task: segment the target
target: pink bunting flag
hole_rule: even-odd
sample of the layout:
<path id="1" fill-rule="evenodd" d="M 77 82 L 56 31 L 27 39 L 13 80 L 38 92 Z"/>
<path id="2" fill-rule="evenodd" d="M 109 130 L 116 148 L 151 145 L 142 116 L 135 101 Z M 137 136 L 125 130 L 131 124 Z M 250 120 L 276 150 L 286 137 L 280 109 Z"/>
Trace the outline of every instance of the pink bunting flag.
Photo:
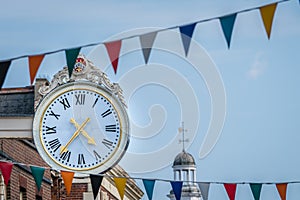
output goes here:
<path id="1" fill-rule="evenodd" d="M 234 200 L 235 199 L 236 189 L 237 185 L 235 184 L 230 184 L 224 183 L 224 187 L 225 187 L 227 193 L 230 200 Z"/>
<path id="2" fill-rule="evenodd" d="M 105 46 L 107 50 L 108 54 L 110 58 L 111 63 L 113 67 L 115 74 L 117 73 L 118 61 L 122 41 L 120 40 L 116 41 L 114 41 L 107 43 L 105 43 Z"/>
<path id="3" fill-rule="evenodd" d="M 13 166 L 13 163 L 7 162 L 0 162 L 0 168 L 2 175 L 3 176 L 5 185 L 8 185 L 8 183 L 10 179 L 11 174 Z"/>

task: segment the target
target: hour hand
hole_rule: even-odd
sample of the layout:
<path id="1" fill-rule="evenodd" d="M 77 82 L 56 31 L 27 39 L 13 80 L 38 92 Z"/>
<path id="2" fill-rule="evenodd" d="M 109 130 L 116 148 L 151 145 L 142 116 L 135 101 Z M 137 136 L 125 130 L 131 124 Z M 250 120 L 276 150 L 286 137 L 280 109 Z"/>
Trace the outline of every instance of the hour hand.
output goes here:
<path id="1" fill-rule="evenodd" d="M 95 138 L 90 137 L 86 131 L 82 129 L 81 130 L 82 135 L 88 139 L 88 144 L 91 144 L 96 145 L 96 143 L 94 139 Z M 70 122 L 75 125 L 75 126 L 77 130 L 80 126 L 75 120 L 76 119 L 72 118 L 71 117 Z"/>

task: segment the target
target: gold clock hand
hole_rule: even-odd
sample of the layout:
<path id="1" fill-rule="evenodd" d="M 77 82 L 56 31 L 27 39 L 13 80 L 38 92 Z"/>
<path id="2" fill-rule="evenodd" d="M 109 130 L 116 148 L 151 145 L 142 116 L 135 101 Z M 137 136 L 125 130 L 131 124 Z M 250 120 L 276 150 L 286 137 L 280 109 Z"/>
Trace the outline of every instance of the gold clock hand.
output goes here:
<path id="1" fill-rule="evenodd" d="M 60 154 L 62 154 L 62 153 L 67 151 L 67 148 L 74 139 L 78 136 L 80 132 L 84 127 L 90 120 L 90 118 L 87 118 L 79 127 L 75 132 L 73 135 L 70 139 L 65 146 L 61 146 L 60 150 Z"/>
<path id="2" fill-rule="evenodd" d="M 83 129 L 82 128 L 81 132 L 83 135 L 84 136 L 88 139 L 88 143 L 91 144 L 97 145 L 96 144 L 96 143 L 94 139 L 95 138 L 90 137 L 87 132 Z M 76 122 L 74 118 L 72 118 L 71 117 L 70 122 L 74 124 L 77 129 L 78 129 L 80 125 Z"/>

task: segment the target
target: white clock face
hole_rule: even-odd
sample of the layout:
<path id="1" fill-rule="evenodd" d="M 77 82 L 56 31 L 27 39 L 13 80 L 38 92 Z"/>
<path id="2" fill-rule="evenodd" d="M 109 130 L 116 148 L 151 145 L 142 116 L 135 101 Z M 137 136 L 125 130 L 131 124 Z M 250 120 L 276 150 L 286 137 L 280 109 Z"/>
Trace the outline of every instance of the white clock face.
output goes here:
<path id="1" fill-rule="evenodd" d="M 104 171 L 116 164 L 126 150 L 129 141 L 128 134 L 127 116 L 119 102 L 107 92 L 90 84 L 77 84 L 73 83 L 53 92 L 43 100 L 41 108 L 36 112 L 35 121 L 39 119 L 38 126 L 33 129 L 37 132 L 34 137 L 38 147 L 43 147 L 39 151 L 45 157 L 48 164 L 72 170 L 81 171 Z"/>

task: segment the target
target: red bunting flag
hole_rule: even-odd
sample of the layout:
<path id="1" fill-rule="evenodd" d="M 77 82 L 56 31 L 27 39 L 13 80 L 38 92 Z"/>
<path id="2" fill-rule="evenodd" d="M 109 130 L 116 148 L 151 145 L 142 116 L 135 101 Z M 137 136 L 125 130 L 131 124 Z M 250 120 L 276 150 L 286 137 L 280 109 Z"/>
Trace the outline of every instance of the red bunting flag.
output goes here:
<path id="1" fill-rule="evenodd" d="M 43 59 L 45 55 L 36 55 L 34 56 L 29 56 L 28 59 L 29 66 L 30 76 L 31 84 L 32 84 L 35 78 L 37 72 Z"/>
<path id="2" fill-rule="evenodd" d="M 264 6 L 260 8 L 260 12 L 264 25 L 265 29 L 267 33 L 268 39 L 270 39 L 271 32 L 273 20 L 274 15 L 277 5 L 277 3 L 273 3 L 275 4 L 269 4 L 271 5 Z"/>
<path id="3" fill-rule="evenodd" d="M 109 43 L 105 43 L 105 46 L 107 50 L 108 54 L 110 58 L 110 60 L 112 64 L 115 74 L 117 73 L 118 61 L 122 41 L 120 40 L 116 41 L 110 42 Z"/>
<path id="4" fill-rule="evenodd" d="M 224 183 L 224 187 L 225 187 L 227 193 L 230 200 L 234 200 L 235 199 L 236 189 L 237 185 L 235 184 L 230 184 Z"/>
<path id="5" fill-rule="evenodd" d="M 11 175 L 13 164 L 14 163 L 6 162 L 0 162 L 0 168 L 2 175 L 3 176 L 5 185 L 8 185 L 9 180 Z"/>
<path id="6" fill-rule="evenodd" d="M 279 183 L 281 184 L 276 184 L 277 189 L 281 198 L 281 200 L 286 200 L 286 195 L 287 187 L 287 183 Z"/>
<path id="7" fill-rule="evenodd" d="M 65 171 L 61 171 L 61 175 L 63 179 L 64 183 L 67 193 L 67 195 L 69 195 L 71 191 L 73 178 L 74 178 L 74 172 Z"/>

